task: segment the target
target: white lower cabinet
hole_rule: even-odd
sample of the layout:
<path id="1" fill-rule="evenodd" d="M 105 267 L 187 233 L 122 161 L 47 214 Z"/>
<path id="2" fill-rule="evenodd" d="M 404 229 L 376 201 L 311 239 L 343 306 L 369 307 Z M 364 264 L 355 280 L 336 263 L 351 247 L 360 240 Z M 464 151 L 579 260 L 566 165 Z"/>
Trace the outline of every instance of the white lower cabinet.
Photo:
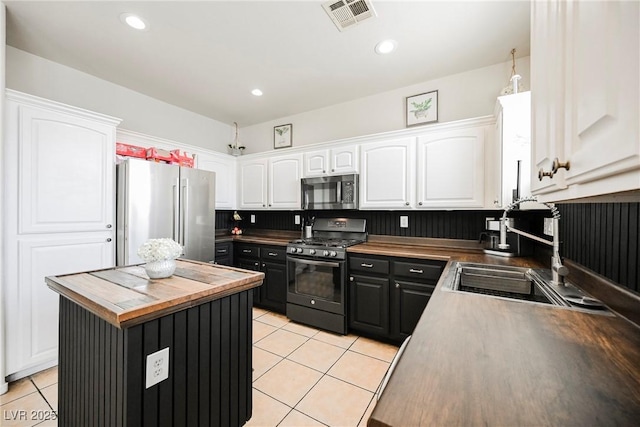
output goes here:
<path id="1" fill-rule="evenodd" d="M 484 150 L 486 129 L 481 127 L 467 129 L 441 132 L 419 136 L 417 142 L 417 189 L 416 208 L 440 209 L 457 208 L 482 208 L 484 204 Z"/>
<path id="2" fill-rule="evenodd" d="M 44 281 L 46 276 L 66 274 L 112 267 L 114 263 L 114 241 L 112 232 L 98 232 L 63 235 L 59 234 L 28 236 L 18 239 L 17 246 L 7 258 L 11 261 L 7 267 L 10 279 L 4 284 L 8 302 L 6 312 L 7 328 L 7 346 L 6 373 L 10 375 L 57 359 L 58 341 L 58 294 L 48 288 Z"/>
<path id="3" fill-rule="evenodd" d="M 361 209 L 407 209 L 412 205 L 413 199 L 415 175 L 415 138 L 411 137 L 365 144 L 361 146 L 360 206 Z"/>

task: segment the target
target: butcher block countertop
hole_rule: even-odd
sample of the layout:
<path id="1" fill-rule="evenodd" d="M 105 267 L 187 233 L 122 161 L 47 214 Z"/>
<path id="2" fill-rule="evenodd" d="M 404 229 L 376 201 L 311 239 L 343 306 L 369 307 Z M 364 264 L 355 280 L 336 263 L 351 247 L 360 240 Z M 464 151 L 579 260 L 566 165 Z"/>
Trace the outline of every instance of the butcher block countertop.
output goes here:
<path id="1" fill-rule="evenodd" d="M 264 273 L 194 261 L 178 259 L 175 273 L 171 277 L 164 279 L 150 279 L 145 272 L 143 264 L 66 275 L 47 277 L 46 282 L 51 289 L 119 328 L 127 328 L 187 308 L 253 288 L 261 285 L 264 277 Z"/>
<path id="2" fill-rule="evenodd" d="M 504 258 L 486 255 L 474 248 L 458 248 L 371 241 L 349 248 L 349 253 L 450 260 L 412 336 L 368 422 L 369 426 L 554 426 L 636 425 L 640 417 L 640 327 L 620 316 L 586 313 L 570 309 L 495 298 L 489 296 L 444 290 L 443 283 L 452 278 L 456 261 L 462 261 L 540 267 L 528 258 Z"/>

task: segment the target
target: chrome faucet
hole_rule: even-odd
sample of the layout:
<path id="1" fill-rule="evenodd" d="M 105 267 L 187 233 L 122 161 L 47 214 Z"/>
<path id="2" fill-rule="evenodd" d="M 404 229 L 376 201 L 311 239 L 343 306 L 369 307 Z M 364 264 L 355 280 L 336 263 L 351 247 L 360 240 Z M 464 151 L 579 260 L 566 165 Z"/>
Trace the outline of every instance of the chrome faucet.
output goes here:
<path id="1" fill-rule="evenodd" d="M 560 253 L 559 226 L 560 214 L 558 210 L 555 206 L 546 203 L 542 203 L 551 210 L 553 223 L 553 241 L 547 240 L 526 232 L 519 230 L 508 224 L 507 219 L 507 214 L 516 207 L 525 202 L 537 202 L 536 196 L 530 196 L 515 201 L 506 207 L 500 222 L 500 238 L 499 249 L 507 250 L 511 247 L 507 242 L 507 232 L 512 232 L 542 243 L 549 245 L 553 247 L 553 253 L 551 259 L 552 284 L 559 286 L 564 286 L 564 279 L 569 273 L 568 268 L 562 264 Z"/>

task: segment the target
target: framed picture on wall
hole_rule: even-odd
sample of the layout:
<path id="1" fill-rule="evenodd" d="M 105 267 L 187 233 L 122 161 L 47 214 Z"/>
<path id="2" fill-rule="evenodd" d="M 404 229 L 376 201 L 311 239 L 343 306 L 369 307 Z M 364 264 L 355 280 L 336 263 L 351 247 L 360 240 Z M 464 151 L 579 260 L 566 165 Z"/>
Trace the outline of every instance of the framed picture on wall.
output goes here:
<path id="1" fill-rule="evenodd" d="M 284 124 L 286 125 L 274 126 L 274 149 L 289 147 L 293 146 L 292 145 L 292 124 Z"/>
<path id="2" fill-rule="evenodd" d="M 438 121 L 438 90 L 433 91 L 408 97 L 406 99 L 406 126 L 408 127 L 430 123 Z"/>

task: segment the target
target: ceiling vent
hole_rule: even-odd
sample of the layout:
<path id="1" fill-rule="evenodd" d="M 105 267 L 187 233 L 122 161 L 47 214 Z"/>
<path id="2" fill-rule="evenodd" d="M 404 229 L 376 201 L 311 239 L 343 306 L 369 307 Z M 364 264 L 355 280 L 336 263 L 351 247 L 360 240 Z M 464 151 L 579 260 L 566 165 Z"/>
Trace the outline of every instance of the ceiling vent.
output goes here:
<path id="1" fill-rule="evenodd" d="M 377 16 L 370 0 L 332 0 L 322 5 L 326 12 L 340 31 L 346 30 L 367 19 Z"/>

